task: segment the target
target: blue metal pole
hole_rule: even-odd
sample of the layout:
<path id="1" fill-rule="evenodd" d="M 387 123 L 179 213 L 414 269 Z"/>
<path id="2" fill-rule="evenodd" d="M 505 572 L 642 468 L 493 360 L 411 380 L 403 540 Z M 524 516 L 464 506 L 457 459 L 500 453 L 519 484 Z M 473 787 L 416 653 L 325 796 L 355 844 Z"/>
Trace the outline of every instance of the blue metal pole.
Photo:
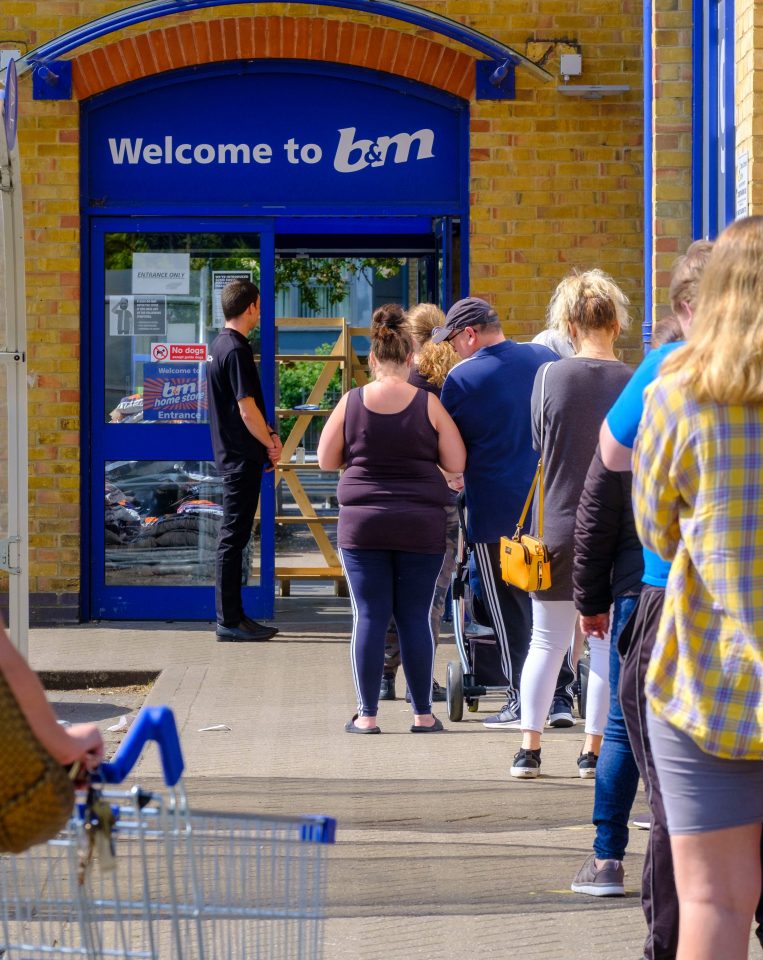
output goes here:
<path id="1" fill-rule="evenodd" d="M 642 336 L 644 352 L 650 352 L 652 333 L 653 299 L 652 287 L 653 279 L 653 252 L 654 238 L 653 215 L 653 119 L 653 85 L 652 8 L 652 0 L 644 0 L 643 11 L 643 77 L 644 123 L 643 133 L 644 147 L 644 310 L 642 328 Z"/>

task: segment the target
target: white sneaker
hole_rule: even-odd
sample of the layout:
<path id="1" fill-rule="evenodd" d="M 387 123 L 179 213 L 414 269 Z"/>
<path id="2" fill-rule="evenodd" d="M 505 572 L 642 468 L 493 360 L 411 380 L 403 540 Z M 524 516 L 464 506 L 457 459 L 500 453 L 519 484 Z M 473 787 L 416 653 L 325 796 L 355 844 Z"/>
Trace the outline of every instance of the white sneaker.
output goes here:
<path id="1" fill-rule="evenodd" d="M 497 714 L 487 717 L 483 722 L 483 726 L 489 729 L 515 729 L 520 727 L 521 720 L 520 713 L 520 704 L 518 700 L 513 700 L 506 703 Z"/>

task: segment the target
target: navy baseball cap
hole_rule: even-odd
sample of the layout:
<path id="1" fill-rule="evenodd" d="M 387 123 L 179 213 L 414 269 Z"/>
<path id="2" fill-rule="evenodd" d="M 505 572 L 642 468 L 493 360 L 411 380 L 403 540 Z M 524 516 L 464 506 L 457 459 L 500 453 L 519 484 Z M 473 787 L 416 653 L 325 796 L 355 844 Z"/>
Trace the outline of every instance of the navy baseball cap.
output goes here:
<path id="1" fill-rule="evenodd" d="M 444 325 L 433 329 L 431 338 L 434 343 L 441 343 L 468 326 L 475 326 L 496 321 L 498 317 L 496 311 L 484 300 L 474 297 L 467 297 L 456 302 L 447 313 Z"/>

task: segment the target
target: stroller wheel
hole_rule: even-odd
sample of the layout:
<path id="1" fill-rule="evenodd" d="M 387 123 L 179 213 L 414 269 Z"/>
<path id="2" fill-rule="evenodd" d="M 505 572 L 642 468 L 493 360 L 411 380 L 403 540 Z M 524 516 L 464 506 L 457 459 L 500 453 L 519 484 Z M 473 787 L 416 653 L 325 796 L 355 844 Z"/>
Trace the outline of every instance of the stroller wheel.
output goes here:
<path id="1" fill-rule="evenodd" d="M 466 700 L 467 704 L 467 708 L 469 712 L 474 713 L 478 711 L 479 705 L 479 698 L 470 698 Z"/>
<path id="2" fill-rule="evenodd" d="M 448 717 L 453 722 L 462 721 L 463 715 L 464 693 L 463 670 L 460 662 L 452 662 L 448 662 L 446 678 L 446 690 Z"/>

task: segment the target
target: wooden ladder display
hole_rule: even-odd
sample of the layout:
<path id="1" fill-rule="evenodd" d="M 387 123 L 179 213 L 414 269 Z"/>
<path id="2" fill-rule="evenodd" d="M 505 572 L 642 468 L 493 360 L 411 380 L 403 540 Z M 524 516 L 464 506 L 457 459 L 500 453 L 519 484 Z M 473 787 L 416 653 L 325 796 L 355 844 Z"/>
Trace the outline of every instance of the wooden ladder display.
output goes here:
<path id="1" fill-rule="evenodd" d="M 314 417 L 327 417 L 332 411 L 328 409 L 306 410 L 276 408 L 276 418 L 297 417 L 283 445 L 282 458 L 278 465 L 275 480 L 276 486 L 285 481 L 300 512 L 299 516 L 276 515 L 276 522 L 293 525 L 306 524 L 320 551 L 324 563 L 316 566 L 276 565 L 275 576 L 280 583 L 282 596 L 289 596 L 291 581 L 297 579 L 334 580 L 336 593 L 343 593 L 344 579 L 340 562 L 325 529 L 326 524 L 336 523 L 337 516 L 322 517 L 317 514 L 296 471 L 316 471 L 320 469 L 317 463 L 291 462 L 293 457 Z M 352 388 L 353 380 L 358 386 L 368 383 L 367 369 L 361 365 L 352 345 L 352 337 L 369 333 L 366 329 L 348 326 L 344 317 L 332 318 L 276 318 L 276 332 L 280 327 L 318 328 L 338 332 L 328 354 L 276 354 L 276 364 L 304 361 L 322 363 L 323 367 L 306 401 L 305 405 L 319 405 L 325 397 L 331 380 L 337 371 L 341 372 L 342 395 Z"/>

